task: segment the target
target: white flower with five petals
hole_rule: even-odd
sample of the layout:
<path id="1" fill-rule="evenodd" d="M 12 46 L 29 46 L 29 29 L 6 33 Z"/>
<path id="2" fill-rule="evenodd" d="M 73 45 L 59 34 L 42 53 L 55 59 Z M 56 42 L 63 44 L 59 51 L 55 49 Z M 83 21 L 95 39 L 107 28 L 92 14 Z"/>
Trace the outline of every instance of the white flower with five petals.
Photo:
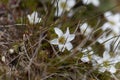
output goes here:
<path id="1" fill-rule="evenodd" d="M 95 63 L 94 61 L 93 66 L 97 67 L 95 66 L 98 66 L 100 72 L 104 72 L 107 71 L 111 73 L 115 73 L 116 71 L 115 65 L 119 62 L 120 62 L 120 56 L 119 58 L 117 54 L 115 57 L 111 57 L 109 53 L 105 52 L 104 51 L 103 57 L 101 57 L 94 55 L 93 59 L 97 62 Z"/>
<path id="2" fill-rule="evenodd" d="M 75 34 L 71 34 L 69 33 L 69 29 L 68 27 L 65 34 L 63 34 L 63 32 L 58 28 L 54 28 L 55 32 L 58 36 L 59 37 L 50 41 L 51 44 L 58 45 L 59 51 L 63 52 L 65 49 L 65 48 L 69 51 L 73 48 L 72 44 L 69 42 L 71 41 L 75 38 Z"/>
<path id="3" fill-rule="evenodd" d="M 34 11 L 31 15 L 27 15 L 27 17 L 29 21 L 31 24 L 35 24 L 40 23 L 41 19 L 41 18 L 38 17 L 38 12 Z"/>

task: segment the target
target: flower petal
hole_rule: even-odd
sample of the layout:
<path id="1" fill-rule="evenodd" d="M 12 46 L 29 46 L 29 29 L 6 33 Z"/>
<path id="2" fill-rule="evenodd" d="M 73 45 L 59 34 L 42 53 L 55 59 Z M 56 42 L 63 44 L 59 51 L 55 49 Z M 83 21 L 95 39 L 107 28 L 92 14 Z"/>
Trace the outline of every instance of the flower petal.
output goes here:
<path id="1" fill-rule="evenodd" d="M 55 16 L 61 16 L 63 11 L 64 10 L 60 8 L 59 7 L 57 11 L 56 9 Z"/>
<path id="2" fill-rule="evenodd" d="M 68 26 L 65 34 L 65 38 L 67 39 L 69 37 L 70 33 L 69 34 L 69 29 Z"/>
<path id="3" fill-rule="evenodd" d="M 75 4 L 75 0 L 69 0 L 68 2 L 67 0 L 68 10 L 74 6 Z"/>
<path id="4" fill-rule="evenodd" d="M 35 24 L 40 22 L 41 20 L 41 18 L 36 18 L 34 21 Z"/>
<path id="5" fill-rule="evenodd" d="M 89 62 L 90 60 L 87 56 L 83 56 L 81 59 L 81 61 L 85 62 Z"/>
<path id="6" fill-rule="evenodd" d="M 101 72 L 105 72 L 106 70 L 106 68 L 104 67 L 100 67 L 99 70 Z"/>
<path id="7" fill-rule="evenodd" d="M 93 5 L 97 7 L 97 6 L 101 5 L 100 4 L 99 0 L 92 0 Z"/>
<path id="8" fill-rule="evenodd" d="M 69 42 L 65 44 L 65 46 L 69 52 L 73 47 L 72 44 Z"/>
<path id="9" fill-rule="evenodd" d="M 38 14 L 35 10 L 31 15 L 32 18 L 35 19 L 38 17 Z"/>
<path id="10" fill-rule="evenodd" d="M 109 72 L 114 73 L 116 72 L 116 68 L 113 66 L 111 66 L 109 70 Z"/>
<path id="11" fill-rule="evenodd" d="M 82 0 L 84 4 L 90 4 L 91 1 L 89 0 Z"/>
<path id="12" fill-rule="evenodd" d="M 96 55 L 92 55 L 92 59 L 96 61 L 100 59 L 102 58 Z"/>
<path id="13" fill-rule="evenodd" d="M 105 29 L 111 28 L 112 25 L 108 22 L 107 22 L 103 24 L 102 29 L 103 30 L 107 30 Z"/>
<path id="14" fill-rule="evenodd" d="M 120 22 L 120 13 L 119 15 L 118 13 L 114 15 L 112 21 L 114 21 L 116 24 Z"/>
<path id="15" fill-rule="evenodd" d="M 60 44 L 58 45 L 59 51 L 63 52 L 65 50 L 65 46 L 62 44 Z"/>
<path id="16" fill-rule="evenodd" d="M 33 20 L 32 20 L 30 15 L 27 15 L 27 17 L 30 23 L 33 23 Z"/>
<path id="17" fill-rule="evenodd" d="M 63 32 L 58 28 L 54 28 L 55 32 L 58 36 L 59 37 L 63 35 Z"/>
<path id="18" fill-rule="evenodd" d="M 51 44 L 58 45 L 58 39 L 54 39 L 50 41 Z"/>
<path id="19" fill-rule="evenodd" d="M 27 19 L 28 18 L 30 23 L 33 24 L 39 23 L 41 20 L 42 19 L 38 17 L 38 14 L 35 10 L 31 15 L 27 15 Z"/>
<path id="20" fill-rule="evenodd" d="M 75 37 L 75 34 L 70 34 L 72 35 L 68 35 L 70 36 L 68 37 L 66 42 L 72 41 Z"/>
<path id="21" fill-rule="evenodd" d="M 113 16 L 112 12 L 109 11 L 104 13 L 105 18 L 109 21 L 113 20 Z"/>
<path id="22" fill-rule="evenodd" d="M 110 58 L 110 54 L 108 52 L 104 52 L 103 55 L 103 59 L 105 60 L 109 60 Z"/>
<path id="23" fill-rule="evenodd" d="M 91 32 L 92 30 L 90 26 L 86 23 L 85 23 L 81 25 L 80 28 L 81 33 L 86 35 L 87 37 Z"/>

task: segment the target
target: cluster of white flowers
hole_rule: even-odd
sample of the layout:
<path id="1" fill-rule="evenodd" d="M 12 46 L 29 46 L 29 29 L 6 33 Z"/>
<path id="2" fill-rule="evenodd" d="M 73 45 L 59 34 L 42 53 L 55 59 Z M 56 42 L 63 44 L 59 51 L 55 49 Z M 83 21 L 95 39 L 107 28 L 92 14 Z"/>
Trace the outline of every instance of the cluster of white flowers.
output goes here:
<path id="1" fill-rule="evenodd" d="M 109 52 L 110 50 L 110 46 L 111 46 L 113 42 L 115 42 L 113 46 L 113 49 L 116 49 L 117 53 L 119 50 L 119 45 L 118 47 L 119 42 L 120 38 L 119 40 L 120 26 L 120 14 L 119 13 L 115 14 L 111 14 L 113 13 L 109 11 L 105 13 L 104 12 L 105 19 L 106 17 L 107 22 L 102 25 L 104 26 L 101 27 L 103 31 L 107 30 L 111 30 L 113 32 L 109 33 L 109 36 L 107 33 L 103 33 L 105 34 L 100 38 L 99 37 L 98 42 L 102 43 L 105 42 L 104 44 L 106 49 L 106 52 Z M 114 38 L 112 37 L 117 36 L 119 37 Z"/>
<path id="2" fill-rule="evenodd" d="M 111 73 L 116 73 L 117 69 L 115 67 L 118 62 L 120 62 L 120 55 L 116 55 L 112 56 L 108 53 L 106 52 L 103 53 L 103 57 L 97 55 L 93 52 L 91 47 L 88 48 L 83 50 L 82 52 L 83 54 L 81 58 L 81 61 L 86 63 L 87 62 L 92 62 L 93 68 L 98 69 L 100 73 L 101 71 L 102 73 L 106 71 L 110 72 Z"/>
<path id="3" fill-rule="evenodd" d="M 82 62 L 92 62 L 93 66 L 94 67 L 96 68 L 97 67 L 100 72 L 104 72 L 107 71 L 111 73 L 115 73 L 117 71 L 115 67 L 118 62 L 120 62 L 120 55 L 111 56 L 110 53 L 110 45 L 112 44 L 113 40 L 110 40 L 104 44 L 105 48 L 105 50 L 103 54 L 103 57 L 99 56 L 95 54 L 91 47 L 88 48 L 81 51 L 83 54 L 81 58 L 80 58 Z M 107 35 L 105 32 L 104 34 L 106 35 L 104 35 L 96 41 L 99 41 L 97 42 L 102 43 L 113 37 L 115 36 L 113 35 L 119 35 L 120 31 L 120 14 L 115 14 L 115 15 L 110 12 L 106 12 L 104 15 L 107 21 L 102 27 L 101 27 L 103 31 L 108 30 L 106 29 L 111 29 L 113 32 L 113 34 Z M 75 39 L 75 34 L 70 34 L 69 27 L 67 27 L 67 29 L 65 33 L 60 29 L 56 27 L 54 29 L 55 32 L 58 36 L 58 38 L 56 38 L 50 41 L 51 44 L 56 45 L 57 45 L 60 52 L 64 52 L 66 48 L 69 52 L 70 51 L 73 49 L 73 45 L 72 45 L 71 41 Z M 59 6 L 58 7 L 58 10 L 56 10 L 55 15 L 56 15 L 60 16 L 64 10 L 69 11 L 75 4 L 75 0 L 59 0 L 59 1 L 55 3 L 55 7 Z M 38 17 L 38 14 L 35 10 L 32 14 L 27 16 L 28 20 L 29 20 L 30 24 L 36 24 L 41 22 L 41 18 Z M 83 35 L 88 36 L 92 32 L 92 28 L 88 25 L 89 24 L 85 22 L 84 24 L 79 27 L 80 30 Z M 82 0 L 84 4 L 88 4 L 92 3 L 95 6 L 99 6 L 100 4 L 99 0 Z M 11 53 L 15 52 L 11 49 L 8 51 Z M 2 60 L 3 61 L 5 62 L 5 58 L 3 55 Z M 117 42 L 116 42 L 117 44 L 119 43 Z"/>
<path id="4" fill-rule="evenodd" d="M 89 47 L 86 49 L 82 50 L 83 55 L 82 56 L 80 59 L 82 60 L 80 61 L 87 62 L 92 62 L 93 66 L 93 67 L 97 67 L 100 72 L 104 72 L 107 71 L 111 73 L 115 73 L 116 71 L 115 65 L 119 62 L 120 62 L 120 55 L 113 56 L 115 57 L 110 56 L 109 51 L 110 51 L 108 47 L 110 47 L 111 42 L 110 41 L 108 45 L 108 42 L 105 46 L 106 49 L 103 54 L 103 57 L 102 57 L 95 55 L 95 54 L 91 47 Z M 59 37 L 50 41 L 51 44 L 58 45 L 59 51 L 64 52 L 65 48 L 69 51 L 73 48 L 72 44 L 69 42 L 71 41 L 75 38 L 75 34 L 71 34 L 69 33 L 69 29 L 68 27 L 65 34 L 63 34 L 63 32 L 58 28 L 54 28 L 55 32 L 58 36 Z M 107 38 L 108 38 L 108 39 L 112 37 L 111 35 L 108 37 L 106 38 L 106 37 L 101 38 L 103 39 L 98 39 L 99 42 L 102 42 L 107 40 Z M 83 30 L 82 31 L 86 29 L 87 25 L 89 27 L 87 23 L 85 23 L 79 28 Z M 84 35 L 89 35 L 91 33 L 91 29 L 89 29 L 87 33 Z M 83 27 L 85 28 L 80 28 Z"/>
<path id="5" fill-rule="evenodd" d="M 83 56 L 81 57 L 81 61 L 85 62 L 89 62 L 91 61 L 93 65 L 94 68 L 95 66 L 95 69 L 98 68 L 99 72 L 103 72 L 107 71 L 111 73 L 116 73 L 117 69 L 115 68 L 116 64 L 120 62 L 120 55 L 115 54 L 115 56 L 111 56 L 110 53 L 110 48 L 112 44 L 112 43 L 114 40 L 114 38 L 113 38 L 116 34 L 119 35 L 120 25 L 120 16 L 119 16 L 120 14 L 116 14 L 114 15 L 110 12 L 106 12 L 105 14 L 105 18 L 109 21 L 107 22 L 102 26 L 102 30 L 104 31 L 108 29 L 110 29 L 114 32 L 113 34 L 109 34 L 109 35 L 106 33 L 104 33 L 102 37 L 98 38 L 98 42 L 102 44 L 103 43 L 104 43 L 105 49 L 104 54 L 103 52 L 103 57 L 101 57 L 97 55 L 93 52 L 91 48 L 87 49 L 89 48 L 83 50 L 83 52 L 82 50 Z M 87 23 L 84 23 L 80 28 L 82 34 L 86 35 L 85 36 L 89 35 L 92 31 L 92 29 L 90 27 Z M 115 43 L 113 47 L 113 49 L 117 47 L 115 46 L 119 46 L 116 44 L 119 44 L 119 38 L 118 38 Z M 115 50 L 118 51 L 120 50 Z M 116 51 L 115 53 L 117 53 Z"/>
<path id="6" fill-rule="evenodd" d="M 77 0 L 57 0 L 54 5 L 56 8 L 55 16 L 56 15 L 57 16 L 61 16 L 62 13 L 64 13 L 64 11 L 68 11 L 75 5 L 76 1 Z M 92 4 L 97 7 L 100 5 L 100 1 L 98 0 L 82 0 L 83 4 L 89 5 L 87 4 Z"/>

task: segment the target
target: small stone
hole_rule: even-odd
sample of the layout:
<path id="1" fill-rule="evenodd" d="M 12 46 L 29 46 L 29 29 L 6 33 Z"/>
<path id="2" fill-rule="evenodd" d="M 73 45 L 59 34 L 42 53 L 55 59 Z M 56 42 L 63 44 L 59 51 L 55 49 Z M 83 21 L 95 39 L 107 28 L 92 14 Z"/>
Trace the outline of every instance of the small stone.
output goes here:
<path id="1" fill-rule="evenodd" d="M 5 56 L 2 56 L 2 61 L 5 62 Z"/>
<path id="2" fill-rule="evenodd" d="M 14 49 L 9 49 L 9 53 L 12 54 L 14 53 Z"/>

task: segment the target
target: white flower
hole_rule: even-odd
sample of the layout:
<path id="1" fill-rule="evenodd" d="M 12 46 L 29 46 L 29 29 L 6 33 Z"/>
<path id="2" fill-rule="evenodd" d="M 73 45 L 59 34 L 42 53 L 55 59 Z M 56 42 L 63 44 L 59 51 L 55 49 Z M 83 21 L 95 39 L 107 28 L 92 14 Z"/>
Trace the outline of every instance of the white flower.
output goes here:
<path id="1" fill-rule="evenodd" d="M 83 55 L 81 58 L 81 61 L 86 62 L 88 62 L 92 60 L 93 52 L 92 50 L 91 52 L 92 48 L 91 47 L 87 47 L 89 48 L 85 49 L 82 51 Z"/>
<path id="2" fill-rule="evenodd" d="M 40 22 L 41 20 L 42 19 L 38 17 L 38 14 L 35 10 L 31 15 L 27 15 L 27 17 L 30 23 L 32 24 L 36 24 Z"/>
<path id="3" fill-rule="evenodd" d="M 111 73 L 115 73 L 116 71 L 115 65 L 119 62 L 120 62 L 120 57 L 118 57 L 118 55 L 114 57 L 111 57 L 109 53 L 105 52 L 104 51 L 103 57 L 94 56 L 94 58 L 96 62 L 97 63 L 93 63 L 93 66 L 96 66 L 94 67 L 98 66 L 100 72 L 104 72 L 107 71 Z"/>
<path id="4" fill-rule="evenodd" d="M 81 59 L 81 61 L 86 62 L 87 62 L 91 61 L 93 53 L 94 52 L 90 52 L 88 53 L 84 53 Z"/>
<path id="5" fill-rule="evenodd" d="M 56 9 L 55 15 L 61 16 L 60 15 L 63 13 L 61 12 L 68 11 L 75 5 L 75 0 L 59 0 L 55 2 L 55 7 L 59 9 Z"/>
<path id="6" fill-rule="evenodd" d="M 88 36 L 92 31 L 92 30 L 88 24 L 86 23 L 83 24 L 79 27 L 82 34 L 85 34 L 83 35 Z"/>
<path id="7" fill-rule="evenodd" d="M 5 62 L 5 55 L 4 57 L 3 55 L 1 60 L 4 62 Z"/>
<path id="8" fill-rule="evenodd" d="M 107 12 L 104 14 L 105 18 L 109 21 L 105 23 L 102 27 L 103 30 L 110 29 L 116 34 L 119 35 L 120 31 L 120 14 L 118 14 L 118 13 L 114 15 L 110 12 Z"/>
<path id="9" fill-rule="evenodd" d="M 72 44 L 69 42 L 71 41 L 75 38 L 75 34 L 71 34 L 69 33 L 69 29 L 68 27 L 65 34 L 63 34 L 63 32 L 58 28 L 54 28 L 55 32 L 58 36 L 59 37 L 50 41 L 51 44 L 58 45 L 59 51 L 63 51 L 62 52 L 66 49 L 65 48 L 69 51 L 73 48 Z"/>
<path id="10" fill-rule="evenodd" d="M 88 4 L 92 3 L 93 5 L 97 7 L 97 6 L 101 5 L 100 4 L 99 0 L 82 0 L 84 4 Z"/>

